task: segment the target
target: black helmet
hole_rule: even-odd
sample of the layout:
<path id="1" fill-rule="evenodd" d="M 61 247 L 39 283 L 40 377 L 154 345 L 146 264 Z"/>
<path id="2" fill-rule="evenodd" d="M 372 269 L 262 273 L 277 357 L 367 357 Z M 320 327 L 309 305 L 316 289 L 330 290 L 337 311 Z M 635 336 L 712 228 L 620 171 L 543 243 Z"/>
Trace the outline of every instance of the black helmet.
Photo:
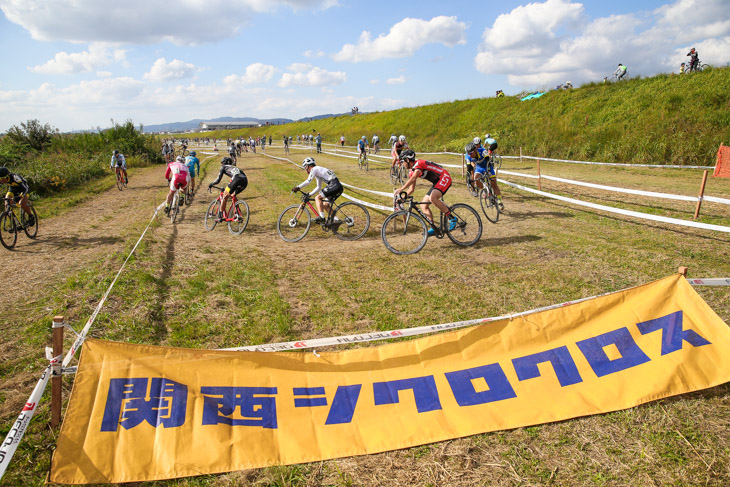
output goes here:
<path id="1" fill-rule="evenodd" d="M 8 176 L 9 176 L 10 172 L 6 167 L 0 167 L 0 178 L 4 178 Z"/>
<path id="2" fill-rule="evenodd" d="M 473 143 L 475 142 L 470 142 L 466 144 L 465 149 L 466 154 L 469 154 L 475 151 L 476 149 L 476 145 Z"/>
<path id="3" fill-rule="evenodd" d="M 119 151 L 118 150 L 114 150 L 113 152 L 113 156 L 114 154 L 115 156 L 119 154 Z"/>
<path id="4" fill-rule="evenodd" d="M 415 152 L 411 149 L 406 149 L 401 153 L 400 158 L 402 160 L 409 161 L 411 162 L 415 160 L 416 156 Z"/>
<path id="5" fill-rule="evenodd" d="M 221 165 L 234 165 L 234 162 L 232 158 L 230 157 L 223 157 L 221 161 Z"/>

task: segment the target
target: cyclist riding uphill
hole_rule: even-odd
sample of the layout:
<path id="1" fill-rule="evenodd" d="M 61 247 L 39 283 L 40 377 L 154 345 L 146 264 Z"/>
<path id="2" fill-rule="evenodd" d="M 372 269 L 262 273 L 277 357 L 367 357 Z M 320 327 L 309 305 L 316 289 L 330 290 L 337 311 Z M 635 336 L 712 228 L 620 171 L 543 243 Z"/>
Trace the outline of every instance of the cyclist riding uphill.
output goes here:
<path id="1" fill-rule="evenodd" d="M 451 217 L 450 210 L 446 204 L 441 200 L 450 187 L 452 181 L 448 172 L 441 166 L 433 162 L 424 160 L 416 160 L 416 155 L 414 151 L 410 149 L 405 149 L 400 156 L 401 161 L 405 162 L 410 171 L 408 181 L 400 188 L 394 191 L 397 198 L 403 191 L 409 195 L 413 193 L 418 178 L 423 178 L 432 183 L 431 189 L 427 192 L 422 201 L 425 203 L 433 203 L 444 215 L 449 222 L 449 229 L 452 230 L 456 227 L 457 220 L 455 217 Z M 432 213 L 428 205 L 423 206 L 422 211 L 429 219 L 433 221 Z M 431 236 L 434 235 L 434 228 L 430 228 L 427 235 Z"/>
<path id="2" fill-rule="evenodd" d="M 235 166 L 235 161 L 230 157 L 224 157 L 221 161 L 221 167 L 217 179 L 208 185 L 208 191 L 211 192 L 212 187 L 220 182 L 224 175 L 228 175 L 231 179 L 224 191 L 224 195 L 221 204 L 221 208 L 218 215 L 218 220 L 221 221 L 226 211 L 227 202 L 231 194 L 237 195 L 247 187 L 248 183 L 247 177 L 243 171 Z"/>
<path id="3" fill-rule="evenodd" d="M 119 152 L 118 150 L 114 150 L 111 160 L 110 168 L 117 173 L 121 171 L 125 179 L 125 184 L 128 183 L 127 170 L 126 161 L 124 155 Z"/>
<path id="4" fill-rule="evenodd" d="M 312 179 L 316 179 L 317 185 L 310 195 L 316 194 L 315 202 L 319 215 L 314 220 L 315 223 L 325 223 L 325 211 L 329 212 L 330 202 L 334 202 L 343 192 L 343 187 L 333 171 L 320 166 L 316 166 L 315 160 L 309 156 L 302 162 L 302 167 L 308 174 L 308 178 L 303 182 L 292 188 L 292 192 L 295 192 L 311 183 Z M 326 186 L 322 189 L 322 183 Z M 321 193 L 317 194 L 321 188 Z"/>
<path id="5" fill-rule="evenodd" d="M 12 173 L 5 167 L 0 167 L 0 184 L 8 184 L 8 193 L 6 194 L 6 198 L 10 198 L 16 203 L 19 201 L 21 207 L 28 216 L 27 221 L 28 226 L 33 226 L 35 223 L 31 210 L 28 204 L 29 187 L 26 180 L 20 175 Z M 6 210 L 8 205 L 8 200 L 5 203 Z"/>
<path id="6" fill-rule="evenodd" d="M 190 177 L 190 193 L 193 194 L 195 187 L 195 180 L 196 174 L 200 172 L 200 164 L 199 160 L 196 156 L 196 151 L 190 151 L 189 155 L 185 159 L 185 165 L 187 166 Z"/>
<path id="7" fill-rule="evenodd" d="M 400 135 L 395 143 L 393 144 L 391 154 L 393 158 L 391 168 L 394 168 L 396 163 L 400 159 L 401 154 L 404 150 L 409 148 L 408 144 L 407 144 L 405 135 Z"/>
<path id="8" fill-rule="evenodd" d="M 182 156 L 178 156 L 175 161 L 170 162 L 167 167 L 165 174 L 165 178 L 170 182 L 170 189 L 166 201 L 166 205 L 164 210 L 165 214 L 169 214 L 170 210 L 170 205 L 173 199 L 175 191 L 180 188 L 180 189 L 187 190 L 190 179 L 190 175 L 188 171 L 188 167 L 184 164 L 184 160 Z"/>
<path id="9" fill-rule="evenodd" d="M 366 153 L 365 152 L 367 148 L 369 151 L 369 147 L 366 136 L 363 135 L 359 141 L 357 146 L 358 150 L 358 154 Z"/>
<path id="10" fill-rule="evenodd" d="M 481 174 L 483 179 L 488 177 L 492 188 L 497 199 L 498 205 L 502 211 L 504 206 L 501 200 L 501 192 L 497 184 L 496 175 L 493 163 L 491 159 L 491 149 L 477 147 L 473 142 L 465 145 L 465 159 L 467 162 L 467 168 L 473 164 L 475 174 Z M 489 147 L 496 146 L 496 141 L 491 143 L 488 141 L 492 140 L 487 133 L 485 139 L 485 144 L 489 144 Z M 483 186 L 482 181 L 475 181 L 480 190 Z"/>

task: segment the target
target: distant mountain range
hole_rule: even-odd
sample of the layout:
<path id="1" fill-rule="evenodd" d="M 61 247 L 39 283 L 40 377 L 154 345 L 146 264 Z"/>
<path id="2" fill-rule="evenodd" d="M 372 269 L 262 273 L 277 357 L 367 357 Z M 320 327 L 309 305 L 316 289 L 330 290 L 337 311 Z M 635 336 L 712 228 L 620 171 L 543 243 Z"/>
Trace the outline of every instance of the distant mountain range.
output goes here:
<path id="1" fill-rule="evenodd" d="M 220 117 L 212 119 L 195 119 L 184 122 L 175 122 L 153 125 L 143 125 L 144 132 L 185 132 L 191 130 L 197 129 L 201 122 L 255 122 L 265 126 L 267 122 L 271 125 L 276 125 L 290 123 L 294 122 L 294 120 L 284 118 L 264 119 L 260 119 L 248 117 Z M 316 120 L 351 114 L 326 114 L 303 118 L 295 121 L 305 121 Z"/>

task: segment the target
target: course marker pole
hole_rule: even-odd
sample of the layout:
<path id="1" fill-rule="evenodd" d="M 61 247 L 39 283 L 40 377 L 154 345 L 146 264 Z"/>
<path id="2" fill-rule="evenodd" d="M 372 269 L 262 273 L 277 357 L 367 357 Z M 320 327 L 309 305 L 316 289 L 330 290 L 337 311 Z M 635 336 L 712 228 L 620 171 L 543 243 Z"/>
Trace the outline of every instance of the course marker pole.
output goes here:
<path id="1" fill-rule="evenodd" d="M 63 342 L 64 320 L 64 316 L 54 316 L 52 324 L 52 342 L 53 352 L 52 367 L 51 412 L 51 427 L 54 428 L 60 424 L 62 404 L 62 371 L 61 358 L 63 355 Z"/>
<path id="2" fill-rule="evenodd" d="M 541 184 L 541 178 L 540 163 L 540 159 L 537 159 L 537 167 L 538 185 L 538 190 L 542 191 Z"/>
<path id="3" fill-rule="evenodd" d="M 684 266 L 680 266 L 678 269 L 678 273 L 684 277 L 686 278 L 687 276 L 688 271 L 688 267 Z"/>
<path id="4" fill-rule="evenodd" d="M 699 196 L 695 212 L 693 219 L 695 219 L 696 220 L 699 216 L 702 201 L 704 193 L 706 183 L 708 175 L 708 170 L 704 170 Z"/>

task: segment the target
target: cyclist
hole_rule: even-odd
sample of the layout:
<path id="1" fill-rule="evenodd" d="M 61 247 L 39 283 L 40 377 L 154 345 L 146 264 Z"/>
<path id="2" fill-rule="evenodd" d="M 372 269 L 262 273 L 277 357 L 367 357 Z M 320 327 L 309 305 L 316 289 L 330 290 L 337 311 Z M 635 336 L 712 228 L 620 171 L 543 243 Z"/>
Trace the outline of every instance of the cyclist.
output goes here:
<path id="1" fill-rule="evenodd" d="M 316 151 L 317 153 L 321 153 L 322 152 L 322 148 L 321 146 L 322 142 L 322 138 L 320 133 L 317 133 L 317 135 L 315 139 L 316 143 Z"/>
<path id="2" fill-rule="evenodd" d="M 292 188 L 292 192 L 295 192 L 301 188 L 306 186 L 315 178 L 317 182 L 316 188 L 309 195 L 316 194 L 315 202 L 319 214 L 314 220 L 315 223 L 324 223 L 325 219 L 324 215 L 329 211 L 330 203 L 335 201 L 343 192 L 343 187 L 333 171 L 320 166 L 316 166 L 315 159 L 308 156 L 302 163 L 302 167 L 308 174 L 308 178 L 303 182 Z M 322 183 L 326 186 L 322 189 Z M 321 193 L 317 194 L 321 188 Z"/>
<path id="3" fill-rule="evenodd" d="M 497 199 L 497 203 L 501 211 L 505 208 L 501 198 L 501 192 L 497 183 L 496 174 L 491 156 L 493 151 L 488 148 L 478 148 L 473 142 L 465 146 L 465 158 L 467 162 L 467 167 L 474 165 L 474 174 L 481 174 L 483 179 L 488 176 L 490 184 Z M 480 190 L 483 188 L 482 181 L 475 181 Z M 488 133 L 485 137 L 485 145 L 491 139 Z M 496 148 L 496 141 L 489 145 Z"/>
<path id="4" fill-rule="evenodd" d="M 170 190 L 167 197 L 164 211 L 167 216 L 170 212 L 170 206 L 177 188 L 183 189 L 187 192 L 190 181 L 190 174 L 182 156 L 177 156 L 176 160 L 169 163 L 166 169 L 165 177 L 170 183 Z"/>
<path id="5" fill-rule="evenodd" d="M 200 172 L 200 164 L 199 160 L 196 156 L 196 151 L 190 151 L 189 155 L 185 159 L 185 163 L 188 169 L 190 176 L 190 194 L 193 195 L 195 188 L 195 180 L 196 174 Z"/>
<path id="6" fill-rule="evenodd" d="M 8 193 L 6 194 L 6 198 L 11 198 L 15 203 L 19 202 L 22 209 L 28 216 L 26 224 L 31 228 L 35 223 L 35 221 L 28 203 L 29 187 L 26 180 L 20 175 L 12 173 L 5 167 L 0 167 L 0 184 L 8 184 Z M 9 202 L 5 201 L 5 208 L 7 209 Z"/>
<path id="7" fill-rule="evenodd" d="M 237 168 L 233 159 L 229 157 L 224 157 L 221 161 L 221 168 L 215 181 L 211 182 L 208 186 L 210 192 L 213 186 L 220 182 L 224 174 L 232 178 L 226 187 L 218 216 L 218 221 L 222 221 L 226 210 L 227 202 L 231 195 L 237 195 L 248 186 L 248 180 L 246 175 L 241 169 Z"/>
<path id="8" fill-rule="evenodd" d="M 689 72 L 696 71 L 699 63 L 699 60 L 698 53 L 694 47 L 690 49 L 690 52 L 685 56 L 690 56 L 690 61 L 689 68 Z"/>
<path id="9" fill-rule="evenodd" d="M 398 138 L 397 137 L 395 134 L 392 134 L 389 139 L 388 144 L 391 148 L 396 143 Z"/>
<path id="10" fill-rule="evenodd" d="M 124 177 L 125 184 L 128 183 L 127 169 L 126 165 L 126 161 L 124 155 L 119 152 L 118 150 L 114 150 L 111 160 L 110 168 L 114 170 L 117 174 L 121 171 Z"/>
<path id="11" fill-rule="evenodd" d="M 231 143 L 228 148 L 228 153 L 230 158 L 232 158 L 235 162 L 237 159 L 236 152 L 236 148 L 234 143 Z"/>
<path id="12" fill-rule="evenodd" d="M 623 64 L 619 63 L 617 68 L 613 75 L 616 81 L 620 80 L 625 76 L 627 71 L 627 67 L 622 65 Z"/>
<path id="13" fill-rule="evenodd" d="M 342 147 L 344 147 L 345 141 L 345 136 L 343 135 L 341 135 L 340 139 L 340 143 Z"/>
<path id="14" fill-rule="evenodd" d="M 168 142 L 163 142 L 162 147 L 162 154 L 165 160 L 165 162 L 169 162 L 170 160 L 170 149 L 167 143 Z"/>
<path id="15" fill-rule="evenodd" d="M 391 154 L 393 159 L 391 169 L 395 167 L 396 162 L 398 162 L 401 154 L 404 149 L 408 149 L 409 147 L 406 141 L 405 135 L 400 135 L 397 140 L 393 145 Z"/>
<path id="16" fill-rule="evenodd" d="M 422 160 L 416 160 L 416 155 L 414 151 L 410 149 L 405 149 L 400 157 L 403 162 L 405 162 L 410 171 L 408 181 L 400 188 L 395 191 L 395 195 L 398 196 L 404 191 L 409 195 L 413 193 L 418 178 L 423 178 L 432 183 L 431 189 L 427 192 L 422 201 L 428 204 L 424 205 L 422 210 L 433 222 L 433 216 L 428 203 L 433 203 L 444 215 L 446 220 L 449 221 L 449 230 L 453 230 L 458 220 L 454 217 L 450 217 L 451 213 L 448 207 L 442 200 L 442 198 L 451 186 L 452 180 L 447 170 L 438 164 L 430 161 Z M 430 228 L 428 232 L 429 237 L 435 234 L 434 229 Z"/>
<path id="17" fill-rule="evenodd" d="M 379 147 L 380 140 L 378 135 L 374 134 L 372 138 L 372 147 L 376 155 L 379 152 L 380 146 Z"/>
<path id="18" fill-rule="evenodd" d="M 468 179 L 473 181 L 474 163 L 468 156 L 469 152 L 465 150 L 465 160 Z M 472 142 L 474 146 L 478 149 L 482 147 L 482 143 L 481 138 L 477 136 L 473 138 Z M 470 147 L 468 143 L 466 147 Z"/>
<path id="19" fill-rule="evenodd" d="M 358 155 L 360 158 L 361 154 L 366 154 L 366 148 L 369 152 L 369 147 L 368 142 L 366 136 L 363 135 L 360 140 L 359 140 L 357 145 Z"/>

